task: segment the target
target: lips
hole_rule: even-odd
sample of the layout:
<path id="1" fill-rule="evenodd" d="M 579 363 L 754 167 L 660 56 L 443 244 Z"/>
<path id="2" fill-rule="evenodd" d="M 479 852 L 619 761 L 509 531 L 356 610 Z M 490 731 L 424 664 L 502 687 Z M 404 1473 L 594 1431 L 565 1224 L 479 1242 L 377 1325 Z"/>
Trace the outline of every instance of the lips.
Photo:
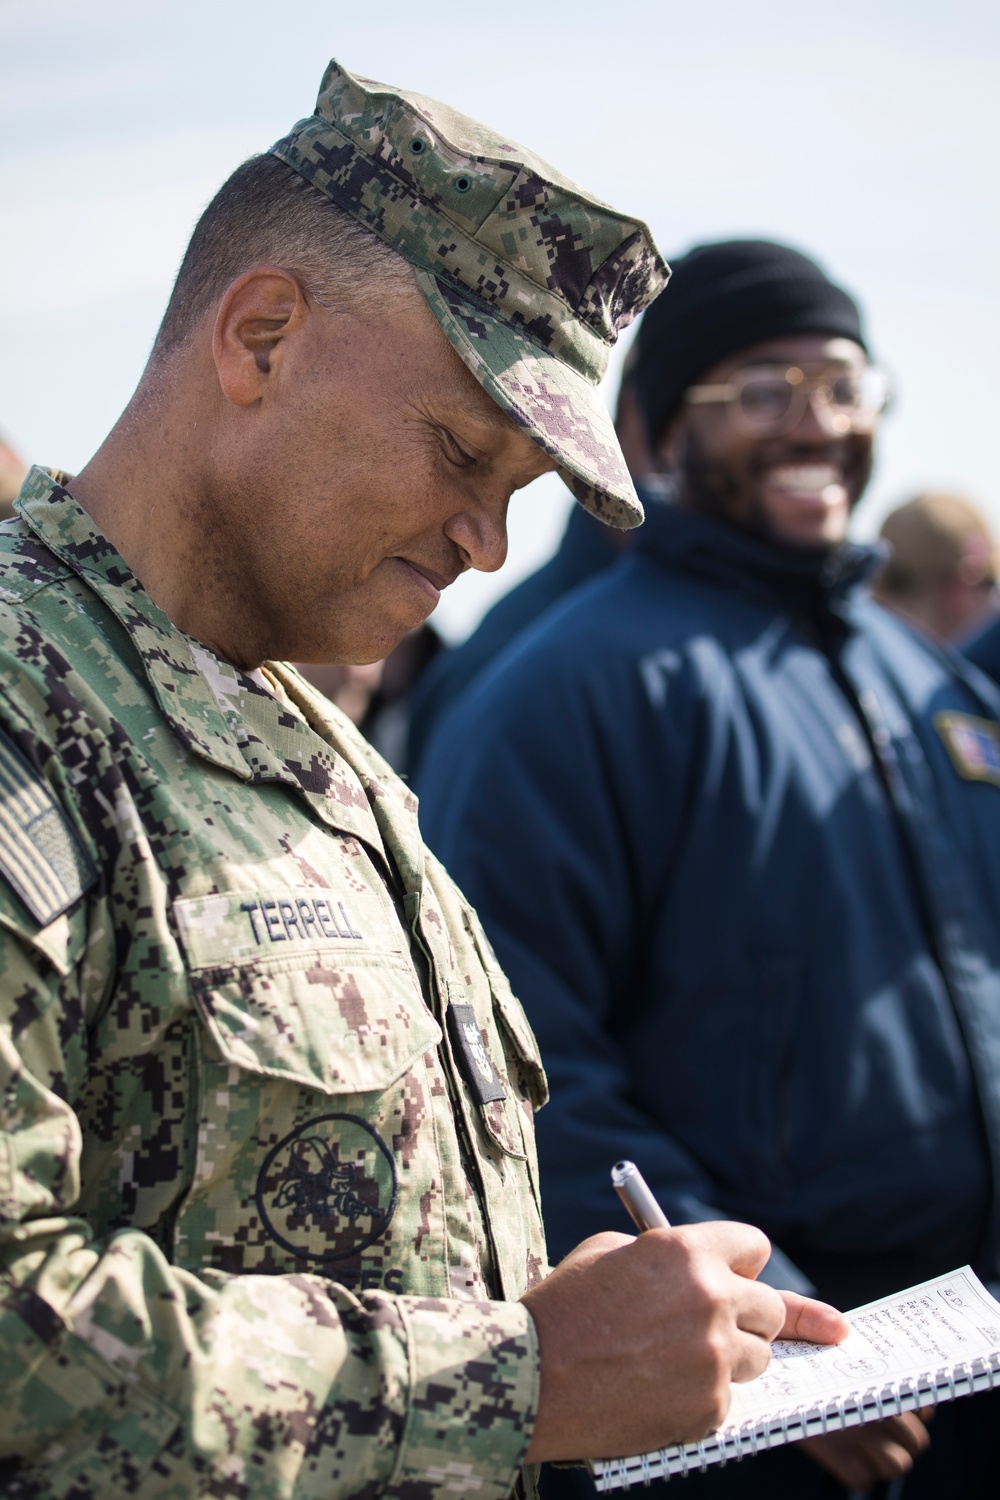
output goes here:
<path id="1" fill-rule="evenodd" d="M 423 564 L 419 564 L 409 559 L 399 557 L 395 559 L 417 576 L 429 593 L 433 593 L 435 598 L 454 581 L 457 574 L 447 575 L 439 573 Z"/>
<path id="2" fill-rule="evenodd" d="M 455 581 L 456 573 L 442 574 L 423 565 L 411 561 L 410 566 L 420 573 L 439 591 L 443 591 Z"/>

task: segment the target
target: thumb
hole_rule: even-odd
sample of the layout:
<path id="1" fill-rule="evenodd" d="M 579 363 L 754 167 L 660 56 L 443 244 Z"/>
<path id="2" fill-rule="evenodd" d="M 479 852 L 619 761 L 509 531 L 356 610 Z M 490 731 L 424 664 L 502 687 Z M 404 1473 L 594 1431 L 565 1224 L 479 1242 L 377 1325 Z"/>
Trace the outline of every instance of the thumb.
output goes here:
<path id="1" fill-rule="evenodd" d="M 790 1291 L 783 1291 L 779 1293 L 785 1305 L 786 1319 L 779 1337 L 789 1339 L 798 1339 L 819 1344 L 836 1344 L 842 1342 L 850 1332 L 850 1325 L 845 1317 L 832 1306 Z"/>

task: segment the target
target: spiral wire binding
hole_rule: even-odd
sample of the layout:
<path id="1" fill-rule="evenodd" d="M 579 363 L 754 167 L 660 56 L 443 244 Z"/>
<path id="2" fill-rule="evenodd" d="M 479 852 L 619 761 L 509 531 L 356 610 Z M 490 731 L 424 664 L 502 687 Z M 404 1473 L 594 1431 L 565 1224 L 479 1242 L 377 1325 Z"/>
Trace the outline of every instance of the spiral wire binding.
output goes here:
<path id="1" fill-rule="evenodd" d="M 1000 1385 L 1000 1352 L 933 1373 L 925 1371 L 915 1379 L 905 1379 L 893 1385 L 860 1389 L 830 1400 L 822 1407 L 800 1407 L 777 1411 L 771 1418 L 742 1424 L 737 1430 L 717 1432 L 697 1443 L 679 1444 L 634 1457 L 597 1461 L 591 1465 L 598 1493 L 640 1485 L 648 1487 L 653 1480 L 718 1466 L 790 1441 L 859 1425 L 868 1421 L 956 1399 Z"/>

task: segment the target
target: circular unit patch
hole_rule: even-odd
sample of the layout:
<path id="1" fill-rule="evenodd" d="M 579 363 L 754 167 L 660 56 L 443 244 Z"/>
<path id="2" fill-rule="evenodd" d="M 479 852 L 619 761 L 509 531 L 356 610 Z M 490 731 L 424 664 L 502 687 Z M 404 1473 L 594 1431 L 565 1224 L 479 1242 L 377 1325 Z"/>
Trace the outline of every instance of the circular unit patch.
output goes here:
<path id="1" fill-rule="evenodd" d="M 270 1151 L 258 1175 L 255 1199 L 266 1230 L 277 1243 L 298 1258 L 322 1262 L 339 1261 L 356 1255 L 384 1234 L 396 1208 L 398 1185 L 394 1160 L 385 1142 L 367 1122 L 351 1114 L 332 1114 L 311 1119 L 289 1134 Z"/>

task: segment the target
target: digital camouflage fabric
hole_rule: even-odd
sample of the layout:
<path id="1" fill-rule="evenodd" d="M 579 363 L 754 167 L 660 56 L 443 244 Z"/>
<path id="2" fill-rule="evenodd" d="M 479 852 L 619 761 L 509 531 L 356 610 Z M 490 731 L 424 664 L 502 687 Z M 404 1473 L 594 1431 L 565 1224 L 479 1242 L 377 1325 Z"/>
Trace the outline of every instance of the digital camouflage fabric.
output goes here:
<path id="1" fill-rule="evenodd" d="M 604 521 L 625 528 L 640 524 L 643 515 L 609 415 L 596 389 L 618 334 L 661 291 L 669 274 L 644 223 L 615 211 L 528 151 L 467 116 L 424 96 L 354 77 L 333 60 L 323 78 L 315 112 L 271 149 L 338 205 L 412 262 L 421 290 L 452 345 L 489 395 L 551 455 L 577 498 Z"/>
<path id="2" fill-rule="evenodd" d="M 538 1370 L 533 1324 L 517 1299 L 546 1269 L 531 1118 L 546 1089 L 532 1035 L 471 910 L 419 839 L 415 800 L 345 719 L 286 666 L 248 677 L 175 629 L 57 479 L 36 468 L 21 489 L 21 516 L 0 526 L 0 1078 L 0 1490 L 8 1500 L 223 1497 L 502 1497 L 535 1484 L 519 1467 L 534 1423 Z"/>

